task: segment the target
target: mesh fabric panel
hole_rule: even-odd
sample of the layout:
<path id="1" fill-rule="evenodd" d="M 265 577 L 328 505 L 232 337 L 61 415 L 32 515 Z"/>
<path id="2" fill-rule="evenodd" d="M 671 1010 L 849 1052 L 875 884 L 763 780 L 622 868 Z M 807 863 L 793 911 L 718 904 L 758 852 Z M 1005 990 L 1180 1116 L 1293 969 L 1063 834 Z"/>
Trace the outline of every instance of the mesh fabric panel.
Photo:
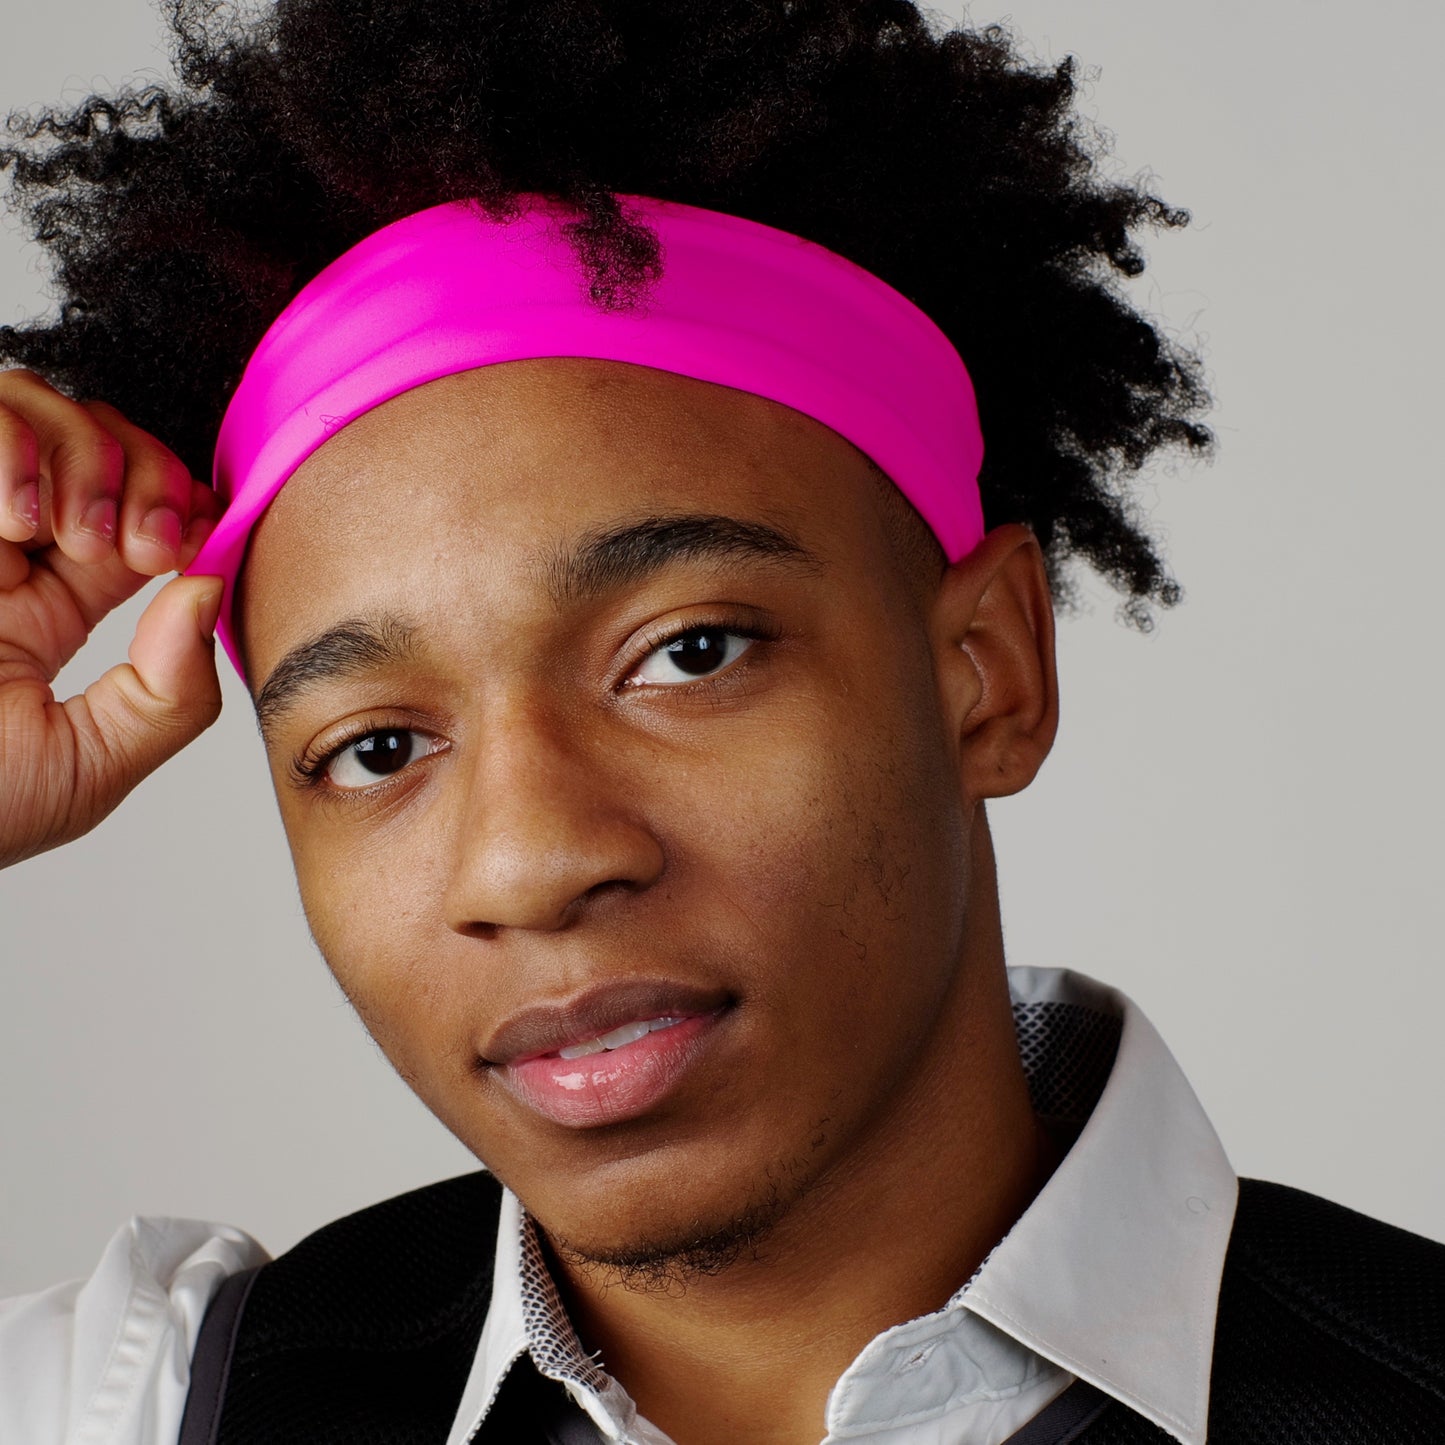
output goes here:
<path id="1" fill-rule="evenodd" d="M 1096 1106 L 1113 1065 L 1122 1029 L 1122 1019 L 1079 1004 L 1059 1002 L 1013 1002 L 1014 1023 L 1034 1111 L 1045 1121 L 1081 1126 Z"/>
<path id="2" fill-rule="evenodd" d="M 330 1225 L 260 1271 L 242 1319 L 217 1445 L 342 1445 L 432 1445 L 445 1440 L 462 1392 L 489 1302 L 500 1190 L 490 1176 L 478 1174 L 413 1192 Z"/>
<path id="3" fill-rule="evenodd" d="M 560 1382 L 575 1382 L 601 1395 L 608 1383 L 608 1376 L 583 1350 L 551 1274 L 535 1222 L 528 1215 L 523 1222 L 522 1259 L 522 1303 L 529 1350 L 536 1367 L 543 1375 Z"/>

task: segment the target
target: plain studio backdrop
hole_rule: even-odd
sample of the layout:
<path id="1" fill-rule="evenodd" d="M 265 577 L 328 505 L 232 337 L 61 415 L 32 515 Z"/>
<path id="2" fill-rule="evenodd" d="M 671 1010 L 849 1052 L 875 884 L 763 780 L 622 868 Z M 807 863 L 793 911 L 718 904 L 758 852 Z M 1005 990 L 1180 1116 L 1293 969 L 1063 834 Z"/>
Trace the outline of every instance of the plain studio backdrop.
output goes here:
<path id="1" fill-rule="evenodd" d="M 1415 0 L 1187 4 L 1180 0 L 1014 0 L 1005 13 L 975 6 L 974 22 L 1004 18 L 1046 60 L 1074 53 L 1088 74 L 1084 110 L 1112 131 L 1120 173 L 1151 172 L 1165 197 L 1193 209 L 1191 229 L 1155 239 L 1139 295 L 1174 326 L 1205 343 L 1217 401 L 1218 461 L 1153 473 L 1143 494 L 1187 597 L 1147 638 L 1121 625 L 1102 585 L 1061 629 L 1064 719 L 1057 752 L 1027 795 L 994 805 L 1011 961 L 1071 966 L 1119 985 L 1143 1005 L 1190 1075 L 1240 1172 L 1294 1183 L 1434 1237 L 1445 1237 L 1445 1164 L 1441 1154 L 1442 775 L 1438 555 L 1445 524 L 1438 428 L 1445 216 L 1439 181 L 1438 57 L 1445 46 L 1445 9 Z M 0 1295 L 89 1271 L 110 1231 L 134 1212 L 202 1216 L 241 1224 L 277 1252 L 337 1214 L 468 1167 L 471 1160 L 394 1077 L 334 987 L 307 936 L 246 695 L 229 674 L 222 722 L 133 796 L 92 837 L 0 876 Z M 166 40 L 148 0 L 0 0 L 0 111 L 167 73 Z M 47 306 L 43 268 L 12 228 L 0 237 L 0 318 L 18 320 Z M 61 681 L 72 691 L 122 655 L 137 607 L 109 622 Z"/>

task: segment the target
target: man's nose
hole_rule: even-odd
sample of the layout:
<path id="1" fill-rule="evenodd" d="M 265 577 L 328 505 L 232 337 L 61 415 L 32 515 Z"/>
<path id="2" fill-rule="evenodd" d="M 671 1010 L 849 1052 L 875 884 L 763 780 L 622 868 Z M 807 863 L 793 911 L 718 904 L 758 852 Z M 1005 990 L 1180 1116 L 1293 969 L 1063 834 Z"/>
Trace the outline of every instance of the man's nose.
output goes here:
<path id="1" fill-rule="evenodd" d="M 452 863 L 445 900 L 448 924 L 456 931 L 489 937 L 502 929 L 553 931 L 570 926 L 606 893 L 643 891 L 661 876 L 665 861 L 662 846 L 645 821 L 634 790 L 610 763 L 608 748 L 589 742 L 565 721 L 515 715 L 490 730 L 474 750 L 456 817 Z"/>

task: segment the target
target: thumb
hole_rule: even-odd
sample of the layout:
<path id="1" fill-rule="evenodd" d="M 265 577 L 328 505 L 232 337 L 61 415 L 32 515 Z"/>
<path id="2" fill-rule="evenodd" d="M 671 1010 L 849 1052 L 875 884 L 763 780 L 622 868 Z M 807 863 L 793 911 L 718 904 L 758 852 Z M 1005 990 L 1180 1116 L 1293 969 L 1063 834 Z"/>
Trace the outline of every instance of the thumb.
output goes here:
<path id="1" fill-rule="evenodd" d="M 108 812 L 130 789 L 214 722 L 221 709 L 221 695 L 214 654 L 213 635 L 222 597 L 223 581 L 210 577 L 176 577 L 158 592 L 141 615 L 129 651 L 129 663 L 113 667 L 66 708 L 78 703 L 88 715 L 89 727 L 76 729 L 84 740 L 79 760 L 82 774 L 90 772 L 88 792 L 98 813 Z"/>

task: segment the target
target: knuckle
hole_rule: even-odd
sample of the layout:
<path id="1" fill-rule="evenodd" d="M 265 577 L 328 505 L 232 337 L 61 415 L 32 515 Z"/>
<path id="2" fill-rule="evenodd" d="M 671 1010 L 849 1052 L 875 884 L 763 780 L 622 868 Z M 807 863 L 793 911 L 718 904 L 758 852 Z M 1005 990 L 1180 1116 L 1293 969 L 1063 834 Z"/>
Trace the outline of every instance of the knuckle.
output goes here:
<path id="1" fill-rule="evenodd" d="M 18 449 L 32 466 L 38 454 L 38 445 L 34 427 L 25 413 L 23 397 L 11 393 L 8 397 L 4 387 L 0 384 L 0 447 L 12 453 Z M 0 383 L 4 382 L 6 376 L 0 375 Z"/>
<path id="2" fill-rule="evenodd" d="M 119 442 L 102 428 L 77 429 L 65 437 L 55 449 L 53 460 L 60 471 L 79 471 L 100 481 L 109 492 L 118 493 L 126 465 L 125 451 Z"/>
<path id="3" fill-rule="evenodd" d="M 37 373 L 23 368 L 0 371 L 0 407 L 7 406 L 39 423 L 45 418 L 53 416 L 57 407 L 69 407 L 73 404 Z"/>
<path id="4" fill-rule="evenodd" d="M 35 442 L 33 430 L 23 417 L 0 402 L 0 446 L 13 447 L 20 445 L 33 451 Z"/>
<path id="5" fill-rule="evenodd" d="M 12 390 L 20 394 L 39 392 L 50 394 L 55 390 L 41 377 L 33 371 L 26 368 L 14 368 L 0 371 L 0 392 Z"/>
<path id="6" fill-rule="evenodd" d="M 95 458 L 108 466 L 124 467 L 125 459 L 125 450 L 121 443 L 113 436 L 103 430 L 93 434 L 86 440 Z"/>
<path id="7" fill-rule="evenodd" d="M 163 739 L 168 756 L 178 752 L 211 726 L 220 715 L 221 701 L 208 695 L 196 696 L 188 693 L 178 698 L 166 699 L 163 711 L 151 715 L 147 720 L 151 735 L 159 741 Z"/>
<path id="8" fill-rule="evenodd" d="M 163 496 L 184 512 L 190 508 L 191 479 L 189 471 L 177 455 L 159 439 L 135 425 L 110 403 L 88 399 L 82 405 L 100 427 L 100 433 L 119 448 L 128 470 L 127 484 L 136 484 L 148 495 Z"/>

